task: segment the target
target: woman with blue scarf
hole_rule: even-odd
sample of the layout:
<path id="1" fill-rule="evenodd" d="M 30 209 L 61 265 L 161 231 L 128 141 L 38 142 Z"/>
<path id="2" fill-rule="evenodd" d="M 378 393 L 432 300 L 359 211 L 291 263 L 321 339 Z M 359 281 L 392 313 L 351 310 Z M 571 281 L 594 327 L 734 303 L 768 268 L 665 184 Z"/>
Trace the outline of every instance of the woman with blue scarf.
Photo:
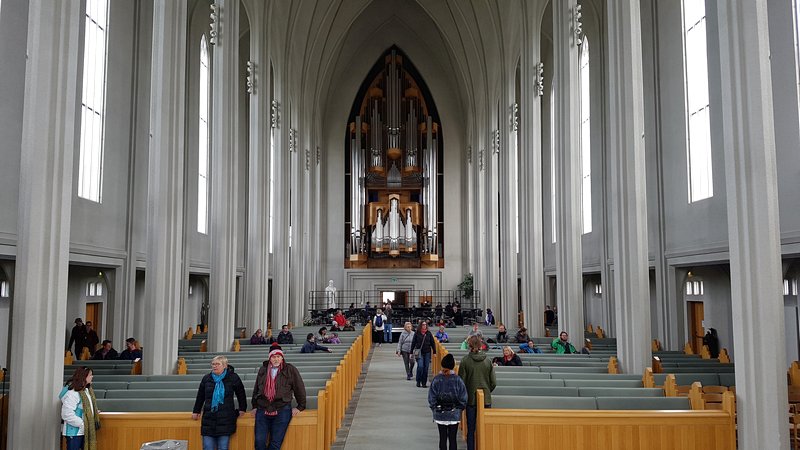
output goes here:
<path id="1" fill-rule="evenodd" d="M 203 438 L 203 450 L 228 450 L 230 437 L 236 430 L 237 417 L 244 415 L 247 407 L 247 400 L 243 384 L 238 375 L 234 373 L 234 367 L 229 365 L 226 356 L 217 356 L 212 359 L 211 366 L 211 372 L 203 377 L 199 386 L 196 400 L 193 410 L 192 418 L 195 420 L 199 419 L 202 411 L 201 434 Z M 238 409 L 234 405 L 234 393 L 237 397 Z"/>

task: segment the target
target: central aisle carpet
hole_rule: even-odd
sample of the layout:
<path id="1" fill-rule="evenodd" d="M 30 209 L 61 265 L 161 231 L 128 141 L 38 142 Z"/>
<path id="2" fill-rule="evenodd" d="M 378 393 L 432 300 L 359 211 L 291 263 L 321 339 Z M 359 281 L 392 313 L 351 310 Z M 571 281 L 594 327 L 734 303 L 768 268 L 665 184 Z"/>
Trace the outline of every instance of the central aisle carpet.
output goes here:
<path id="1" fill-rule="evenodd" d="M 376 448 L 399 449 L 438 449 L 438 433 L 437 426 L 432 420 L 432 415 L 427 403 L 428 388 L 417 388 L 414 379 L 407 381 L 402 359 L 395 355 L 396 343 L 374 348 L 363 387 L 344 448 L 348 450 L 371 450 Z M 466 449 L 466 444 L 459 433 L 459 449 Z"/>

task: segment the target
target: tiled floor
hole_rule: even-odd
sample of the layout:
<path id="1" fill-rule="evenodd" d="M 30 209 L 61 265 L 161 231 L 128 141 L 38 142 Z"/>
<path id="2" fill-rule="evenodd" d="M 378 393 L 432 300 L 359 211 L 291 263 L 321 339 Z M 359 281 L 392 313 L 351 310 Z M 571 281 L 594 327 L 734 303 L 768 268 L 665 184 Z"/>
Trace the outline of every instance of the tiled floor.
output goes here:
<path id="1" fill-rule="evenodd" d="M 427 404 L 427 389 L 417 388 L 414 380 L 406 381 L 402 359 L 395 355 L 396 344 L 385 344 L 380 348 L 374 347 L 366 367 L 366 375 L 357 387 L 337 439 L 332 449 L 356 450 L 380 448 L 429 449 L 438 448 L 438 432 Z M 465 449 L 466 445 L 462 438 L 459 443 L 459 449 Z M 348 424 L 352 413 L 352 422 Z"/>

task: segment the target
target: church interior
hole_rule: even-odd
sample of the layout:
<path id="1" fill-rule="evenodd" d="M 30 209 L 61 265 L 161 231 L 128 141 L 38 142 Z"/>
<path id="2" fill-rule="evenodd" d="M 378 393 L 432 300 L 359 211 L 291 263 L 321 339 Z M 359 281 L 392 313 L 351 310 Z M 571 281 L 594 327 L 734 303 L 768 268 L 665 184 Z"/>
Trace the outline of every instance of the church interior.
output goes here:
<path id="1" fill-rule="evenodd" d="M 267 357 L 251 348 L 249 337 L 259 329 L 271 338 L 287 324 L 300 343 L 341 309 L 355 328 L 310 379 L 314 404 L 293 421 L 283 449 L 357 448 L 366 404 L 383 361 L 402 370 L 393 349 L 405 323 L 445 324 L 451 343 L 438 342 L 431 369 L 436 374 L 444 354 L 466 355 L 460 344 L 473 322 L 493 337 L 502 323 L 511 337 L 521 329 L 546 351 L 562 329 L 590 354 L 583 362 L 558 355 L 523 355 L 524 364 L 553 384 L 520 381 L 523 391 L 508 390 L 515 378 L 500 369 L 493 409 L 479 407 L 477 448 L 611 448 L 784 449 L 800 447 L 800 0 L 0 0 L 0 369 L 0 450 L 56 448 L 60 440 L 58 391 L 76 366 L 94 367 L 102 415 L 101 448 L 138 449 L 142 442 L 118 442 L 175 433 L 199 450 L 199 427 L 177 414 L 193 404 L 168 392 L 194 388 L 214 354 L 225 354 L 243 370 Z M 106 339 L 120 352 L 132 336 L 142 355 L 133 365 L 86 361 Z M 639 409 L 586 392 L 602 388 L 636 389 L 631 398 L 666 397 Z M 71 348 L 74 320 L 91 321 L 98 338 L 83 355 Z M 389 302 L 395 341 L 377 347 L 373 316 Z M 165 383 L 164 391 L 138 407 L 139 395 L 116 393 L 146 382 Z M 424 410 L 423 392 L 412 389 L 395 400 L 416 399 Z M 252 419 L 240 419 L 240 429 L 253 429 Z M 609 376 L 607 384 L 579 381 Z M 242 449 L 254 445 L 239 431 Z"/>

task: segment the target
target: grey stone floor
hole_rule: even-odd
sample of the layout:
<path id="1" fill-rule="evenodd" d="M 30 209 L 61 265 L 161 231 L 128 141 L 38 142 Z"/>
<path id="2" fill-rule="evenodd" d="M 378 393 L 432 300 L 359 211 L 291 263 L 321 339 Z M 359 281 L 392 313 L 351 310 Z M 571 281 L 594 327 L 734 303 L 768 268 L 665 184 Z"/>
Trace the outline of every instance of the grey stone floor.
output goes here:
<path id="1" fill-rule="evenodd" d="M 340 431 L 335 447 L 347 450 L 356 450 L 382 448 L 393 449 L 438 449 L 438 432 L 427 404 L 427 389 L 417 388 L 414 380 L 406 381 L 402 359 L 395 355 L 396 344 L 384 344 L 381 348 L 374 347 L 360 391 L 357 386 L 354 401 L 350 404 L 355 406 L 349 427 Z M 465 449 L 466 445 L 459 433 L 458 449 Z M 348 426 L 347 416 L 343 428 Z"/>

